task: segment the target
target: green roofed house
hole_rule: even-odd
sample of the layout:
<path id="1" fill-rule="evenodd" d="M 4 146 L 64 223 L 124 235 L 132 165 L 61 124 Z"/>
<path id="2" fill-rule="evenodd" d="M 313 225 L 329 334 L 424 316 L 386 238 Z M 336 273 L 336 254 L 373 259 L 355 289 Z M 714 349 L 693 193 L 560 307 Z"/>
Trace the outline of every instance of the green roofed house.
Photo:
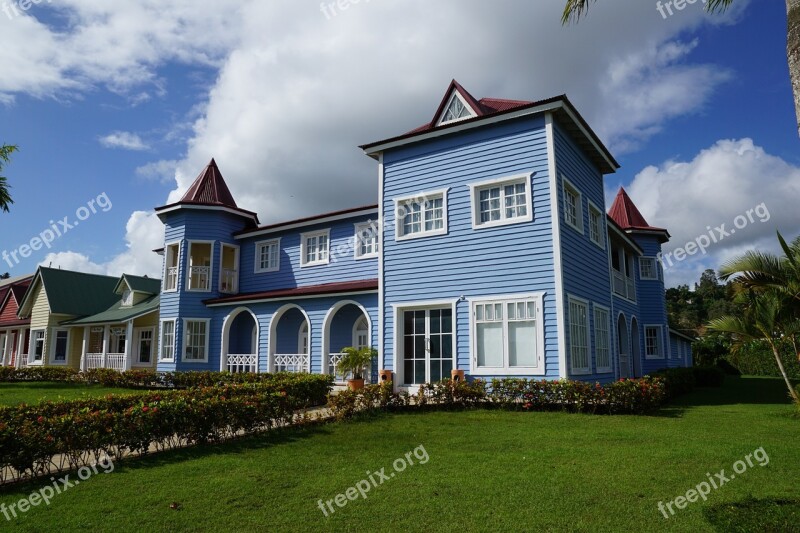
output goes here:
<path id="1" fill-rule="evenodd" d="M 85 370 L 96 368 L 108 368 L 121 371 L 136 367 L 154 367 L 155 333 L 158 323 L 160 280 L 126 274 L 119 278 L 40 267 L 33 279 L 19 309 L 19 318 L 31 318 L 31 330 L 27 365 L 62 366 Z"/>

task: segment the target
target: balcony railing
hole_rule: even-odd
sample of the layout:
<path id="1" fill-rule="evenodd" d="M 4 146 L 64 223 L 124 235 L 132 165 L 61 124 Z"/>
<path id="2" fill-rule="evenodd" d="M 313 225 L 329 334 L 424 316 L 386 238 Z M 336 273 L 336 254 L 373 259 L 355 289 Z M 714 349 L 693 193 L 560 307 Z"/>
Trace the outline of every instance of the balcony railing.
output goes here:
<path id="1" fill-rule="evenodd" d="M 276 354 L 274 357 L 274 372 L 290 372 L 294 373 L 309 372 L 309 356 L 306 354 Z"/>
<path id="2" fill-rule="evenodd" d="M 223 269 L 221 275 L 221 282 L 220 291 L 226 293 L 230 293 L 234 294 L 238 292 L 238 271 L 231 269 Z"/>
<path id="3" fill-rule="evenodd" d="M 339 363 L 345 354 L 343 353 L 331 353 L 328 357 L 328 374 L 334 377 L 335 382 L 340 383 L 344 383 L 348 379 L 349 375 L 344 375 L 339 372 L 338 367 Z"/>
<path id="4" fill-rule="evenodd" d="M 257 370 L 257 354 L 229 354 L 227 357 L 227 371 L 233 373 L 255 373 Z"/>
<path id="5" fill-rule="evenodd" d="M 206 291 L 210 290 L 210 277 L 211 267 L 205 266 L 194 266 L 190 267 L 189 278 L 189 290 L 201 290 Z"/>
<path id="6" fill-rule="evenodd" d="M 166 275 L 165 290 L 175 290 L 177 287 L 178 271 L 178 267 L 168 267 L 167 270 Z"/>
<path id="7" fill-rule="evenodd" d="M 613 289 L 615 294 L 635 302 L 635 281 L 631 278 L 626 276 L 620 272 L 612 269 L 613 275 Z"/>

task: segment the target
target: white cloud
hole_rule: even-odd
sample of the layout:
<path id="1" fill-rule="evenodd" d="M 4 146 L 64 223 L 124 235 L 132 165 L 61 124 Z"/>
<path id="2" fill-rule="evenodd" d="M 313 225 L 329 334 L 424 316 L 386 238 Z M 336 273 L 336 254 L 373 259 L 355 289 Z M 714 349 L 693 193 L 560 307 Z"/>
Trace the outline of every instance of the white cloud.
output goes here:
<path id="1" fill-rule="evenodd" d="M 778 250 L 776 230 L 780 230 L 787 239 L 795 238 L 797 231 L 796 201 L 800 194 L 800 168 L 768 153 L 750 138 L 737 140 L 722 140 L 702 151 L 689 161 L 668 161 L 657 167 L 651 166 L 642 170 L 627 189 L 632 199 L 650 224 L 668 229 L 673 237 L 664 247 L 664 252 L 672 252 L 690 242 L 711 240 L 706 254 L 696 253 L 681 261 L 670 258 L 674 265 L 666 264 L 667 285 L 696 282 L 705 268 L 718 269 L 721 264 L 748 249 Z"/>
<path id="2" fill-rule="evenodd" d="M 121 131 L 116 131 L 98 139 L 100 144 L 107 148 L 117 148 L 135 151 L 140 151 L 149 149 L 149 147 L 141 138 L 138 134 Z"/>

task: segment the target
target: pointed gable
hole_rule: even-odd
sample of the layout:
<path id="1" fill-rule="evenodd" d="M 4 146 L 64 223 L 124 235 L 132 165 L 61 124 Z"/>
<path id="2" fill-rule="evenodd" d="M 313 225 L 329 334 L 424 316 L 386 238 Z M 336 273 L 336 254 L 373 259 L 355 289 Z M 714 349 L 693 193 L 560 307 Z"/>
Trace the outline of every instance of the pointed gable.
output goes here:
<path id="1" fill-rule="evenodd" d="M 628 195 L 624 188 L 621 186 L 608 214 L 611 219 L 622 229 L 626 231 L 633 230 L 639 231 L 663 233 L 665 237 L 669 237 L 667 230 L 651 226 L 646 220 Z"/>

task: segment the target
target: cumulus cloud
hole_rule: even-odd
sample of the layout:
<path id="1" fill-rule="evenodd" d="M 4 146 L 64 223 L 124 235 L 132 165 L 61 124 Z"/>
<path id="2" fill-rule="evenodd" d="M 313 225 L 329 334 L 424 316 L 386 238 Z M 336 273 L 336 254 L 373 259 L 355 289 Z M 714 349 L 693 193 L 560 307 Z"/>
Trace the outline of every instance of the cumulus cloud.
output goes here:
<path id="1" fill-rule="evenodd" d="M 149 147 L 141 138 L 138 134 L 121 131 L 115 131 L 99 139 L 100 144 L 107 148 L 116 148 L 135 151 L 147 150 Z"/>
<path id="2" fill-rule="evenodd" d="M 700 152 L 690 161 L 667 161 L 660 165 L 647 167 L 637 174 L 627 191 L 650 224 L 668 229 L 673 237 L 664 247 L 665 252 L 674 254 L 677 248 L 686 248 L 686 243 L 710 240 L 706 255 L 698 252 L 681 261 L 670 257 L 665 273 L 668 285 L 696 282 L 704 269 L 713 268 L 751 248 L 777 251 L 776 230 L 780 230 L 787 239 L 795 238 L 797 230 L 796 202 L 800 194 L 800 168 L 768 152 L 749 138 L 735 140 L 722 140 Z"/>

